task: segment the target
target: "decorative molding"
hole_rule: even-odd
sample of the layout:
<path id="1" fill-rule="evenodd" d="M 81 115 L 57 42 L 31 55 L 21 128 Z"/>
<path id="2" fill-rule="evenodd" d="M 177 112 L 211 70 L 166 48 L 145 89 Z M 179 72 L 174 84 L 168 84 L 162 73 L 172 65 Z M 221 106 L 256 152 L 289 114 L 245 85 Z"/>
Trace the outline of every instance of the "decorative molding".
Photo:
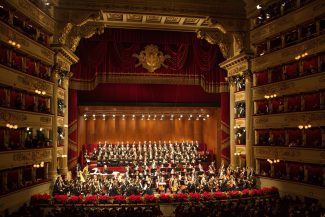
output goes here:
<path id="1" fill-rule="evenodd" d="M 53 90 L 53 83 L 29 75 L 3 65 L 0 65 L 1 74 L 2 73 L 7 75 L 5 76 L 0 76 L 0 83 L 3 84 L 13 86 L 13 87 L 28 91 L 34 93 L 35 89 L 41 89 L 46 91 L 46 96 L 52 96 Z"/>
<path id="2" fill-rule="evenodd" d="M 251 69 L 253 73 L 262 71 L 270 67 L 278 66 L 285 63 L 289 62 L 294 61 L 296 56 L 300 55 L 303 53 L 307 52 L 309 57 L 315 54 L 323 52 L 325 49 L 325 34 L 323 34 L 317 37 L 300 43 L 299 44 L 284 48 L 280 50 L 272 52 L 256 58 L 252 59 L 252 67 Z"/>
<path id="3" fill-rule="evenodd" d="M 52 129 L 52 115 L 43 114 L 39 113 L 24 111 L 16 110 L 14 109 L 0 108 L 0 124 L 1 126 L 5 126 L 8 122 L 9 121 L 10 122 L 18 125 L 18 127 L 41 127 L 47 129 Z"/>
<path id="4" fill-rule="evenodd" d="M 9 40 L 13 40 L 19 43 L 21 46 L 19 50 L 44 62 L 50 65 L 53 65 L 54 57 L 54 52 L 48 48 L 43 45 L 36 42 L 9 26 L 5 23 L 2 21 L 0 21 L 0 40 L 7 44 Z"/>
<path id="5" fill-rule="evenodd" d="M 79 90 L 91 90 L 95 89 L 98 84 L 105 83 L 130 84 L 128 83 L 135 84 L 169 84 L 192 85 L 200 85 L 206 92 L 211 93 L 218 93 L 229 92 L 228 83 L 224 82 L 218 83 L 208 83 L 204 81 L 204 77 L 196 75 L 189 76 L 181 75 L 180 76 L 161 74 L 155 74 L 152 76 L 148 75 L 148 73 L 139 74 L 129 73 L 131 74 L 110 73 L 110 76 L 106 76 L 106 74 L 97 75 L 94 80 L 79 80 L 72 78 L 70 80 L 69 88 Z"/>
<path id="6" fill-rule="evenodd" d="M 55 61 L 55 63 L 61 70 L 70 71 L 70 66 L 73 64 L 77 63 L 79 60 L 79 59 L 71 50 L 64 46 L 57 44 L 55 45 L 51 45 L 52 49 L 56 52 Z"/>
<path id="7" fill-rule="evenodd" d="M 230 58 L 219 64 L 221 68 L 224 68 L 228 73 L 228 77 L 234 76 L 237 75 L 243 75 L 245 71 L 245 75 L 250 75 L 250 70 L 249 72 L 250 66 L 250 60 L 252 56 L 251 54 L 241 53 L 243 54 L 240 54 Z"/>
<path id="8" fill-rule="evenodd" d="M 320 111 L 297 112 L 291 113 L 286 113 L 269 115 L 265 115 L 253 116 L 253 123 L 254 129 L 268 129 L 272 128 L 276 129 L 281 128 L 297 128 L 298 130 L 298 125 L 304 124 L 308 123 L 315 127 L 325 126 L 325 109 Z"/>
<path id="9" fill-rule="evenodd" d="M 238 118 L 234 119 L 234 124 L 237 128 L 237 126 L 242 127 L 246 127 L 246 118 Z"/>
<path id="10" fill-rule="evenodd" d="M 162 66 L 165 68 L 168 68 L 168 66 L 164 64 L 164 61 L 167 59 L 171 58 L 170 55 L 165 55 L 160 51 L 158 46 L 151 44 L 146 46 L 145 46 L 144 50 L 143 50 L 138 54 L 133 54 L 133 57 L 137 58 L 139 61 L 140 62 L 134 66 L 137 67 L 141 65 L 141 66 L 146 69 L 150 72 L 153 72 L 158 69 Z"/>
<path id="11" fill-rule="evenodd" d="M 325 152 L 324 150 L 316 149 L 300 148 L 296 147 L 292 148 L 288 147 L 278 147 L 260 146 L 257 146 L 253 147 L 254 151 L 254 155 L 256 159 L 278 159 L 286 161 L 301 162 L 305 163 L 320 164 L 325 164 Z"/>
<path id="12" fill-rule="evenodd" d="M 57 92 L 58 99 L 59 98 L 64 100 L 65 94 L 65 90 L 62 88 L 58 87 Z"/>
<path id="13" fill-rule="evenodd" d="M 239 92 L 235 92 L 234 96 L 235 98 L 235 102 L 244 101 L 245 101 L 246 97 L 246 95 L 245 91 L 241 91 Z"/>
<path id="14" fill-rule="evenodd" d="M 32 2 L 24 0 L 4 0 L 11 5 L 17 10 L 36 23 L 49 33 L 52 34 L 54 33 L 55 21 L 49 16 L 32 3 Z"/>
<path id="15" fill-rule="evenodd" d="M 0 164 L 0 169 L 5 169 L 17 167 L 21 166 L 32 165 L 36 163 L 45 162 L 51 162 L 52 158 L 52 148 L 42 148 L 44 149 L 25 150 L 9 151 L 1 152 L 0 155 L 1 159 Z"/>
<path id="16" fill-rule="evenodd" d="M 64 117 L 62 117 L 58 116 L 57 119 L 57 123 L 58 127 L 64 127 Z"/>
<path id="17" fill-rule="evenodd" d="M 319 73 L 294 79 L 278 82 L 273 84 L 269 84 L 261 86 L 255 87 L 253 89 L 253 100 L 265 99 L 264 98 L 265 95 L 273 94 L 275 93 L 279 97 L 286 95 L 293 95 L 297 93 L 308 92 L 316 90 L 325 89 L 325 72 L 321 72 L 323 73 Z"/>

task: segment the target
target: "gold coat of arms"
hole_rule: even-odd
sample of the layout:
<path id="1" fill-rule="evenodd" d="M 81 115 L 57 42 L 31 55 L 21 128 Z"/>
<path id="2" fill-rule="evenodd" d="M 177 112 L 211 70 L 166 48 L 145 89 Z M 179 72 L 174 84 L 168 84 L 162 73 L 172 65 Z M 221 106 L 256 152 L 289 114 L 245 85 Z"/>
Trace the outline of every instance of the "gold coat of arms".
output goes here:
<path id="1" fill-rule="evenodd" d="M 148 45 L 139 53 L 141 54 L 133 54 L 133 57 L 136 57 L 139 61 L 140 62 L 134 66 L 137 67 L 141 65 L 142 65 L 142 67 L 146 69 L 150 72 L 153 72 L 158 69 L 162 66 L 166 68 L 168 68 L 168 66 L 164 64 L 164 61 L 170 57 L 169 55 L 165 55 L 160 51 L 159 50 L 158 46 L 151 44 L 149 45 Z"/>

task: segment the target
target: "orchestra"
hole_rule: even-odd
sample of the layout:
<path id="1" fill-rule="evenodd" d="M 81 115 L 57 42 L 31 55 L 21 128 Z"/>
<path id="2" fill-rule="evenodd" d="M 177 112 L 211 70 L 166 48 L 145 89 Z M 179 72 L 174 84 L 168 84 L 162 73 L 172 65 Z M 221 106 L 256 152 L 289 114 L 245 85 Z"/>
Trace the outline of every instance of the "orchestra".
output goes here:
<path id="1" fill-rule="evenodd" d="M 128 196 L 134 194 L 136 195 L 141 194 L 168 193 L 174 194 L 177 193 L 195 193 L 239 190 L 256 187 L 255 175 L 253 170 L 248 171 L 244 168 L 226 168 L 222 165 L 217 172 L 214 168 L 214 163 L 212 162 L 207 170 L 203 169 L 202 165 L 198 165 L 194 166 L 190 164 L 188 165 L 169 165 L 170 167 L 166 168 L 162 166 L 157 166 L 155 170 L 146 166 L 146 176 L 144 171 L 126 169 L 125 173 L 116 172 L 109 174 L 101 171 L 97 168 L 92 169 L 90 174 L 85 168 L 82 173 L 80 170 L 75 180 L 64 180 L 59 176 L 54 185 L 53 194 L 82 195 L 124 195 Z M 171 171 L 174 171 L 172 175 Z"/>

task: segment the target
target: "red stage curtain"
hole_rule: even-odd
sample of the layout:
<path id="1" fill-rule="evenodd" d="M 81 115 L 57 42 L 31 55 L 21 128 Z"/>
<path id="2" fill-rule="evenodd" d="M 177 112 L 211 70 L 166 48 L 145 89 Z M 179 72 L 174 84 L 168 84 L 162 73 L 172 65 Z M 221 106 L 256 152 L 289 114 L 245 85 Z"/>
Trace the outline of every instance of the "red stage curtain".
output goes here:
<path id="1" fill-rule="evenodd" d="M 69 100 L 68 104 L 69 104 L 68 110 L 69 114 L 68 119 L 68 130 L 68 139 L 69 143 L 68 148 L 68 155 L 69 169 L 73 168 L 75 167 L 78 160 L 79 150 L 82 150 L 82 147 L 78 147 L 78 129 L 77 125 L 78 119 L 78 113 L 77 94 L 77 90 L 75 90 L 69 89 Z M 82 165 L 83 161 L 82 163 L 83 158 L 83 155 L 80 156 L 80 161 Z"/>
<path id="2" fill-rule="evenodd" d="M 259 72 L 255 74 L 256 76 L 256 86 L 263 85 L 268 83 L 268 72 L 266 69 L 265 71 Z"/>
<path id="3" fill-rule="evenodd" d="M 218 83 L 220 79 L 220 69 L 218 65 L 223 59 L 219 47 L 208 43 L 204 40 L 197 39 L 196 34 L 192 33 L 167 32 L 139 30 L 111 29 L 107 29 L 104 34 L 95 36 L 86 40 L 81 40 L 77 49 L 76 53 L 80 59 L 78 63 L 72 66 L 71 70 L 74 74 L 73 80 L 86 80 L 92 83 L 97 76 L 101 76 L 103 80 L 109 78 L 110 74 L 122 74 L 126 76 L 138 74 L 145 76 L 152 75 L 145 69 L 141 67 L 134 67 L 138 60 L 131 55 L 138 53 L 143 50 L 146 45 L 152 44 L 157 45 L 162 52 L 171 56 L 171 58 L 164 61 L 168 68 L 161 67 L 155 71 L 155 74 L 164 74 L 167 76 L 176 76 L 189 77 L 198 76 L 203 79 L 206 83 Z"/>
<path id="4" fill-rule="evenodd" d="M 164 103 L 207 103 L 211 104 L 218 105 L 222 94 L 210 93 L 205 92 L 200 86 L 194 85 L 188 85 L 148 84 L 100 84 L 92 91 L 78 91 L 78 103 L 82 104 L 92 102 L 106 102 L 110 103 L 115 102 L 132 102 L 157 103 L 155 102 Z"/>

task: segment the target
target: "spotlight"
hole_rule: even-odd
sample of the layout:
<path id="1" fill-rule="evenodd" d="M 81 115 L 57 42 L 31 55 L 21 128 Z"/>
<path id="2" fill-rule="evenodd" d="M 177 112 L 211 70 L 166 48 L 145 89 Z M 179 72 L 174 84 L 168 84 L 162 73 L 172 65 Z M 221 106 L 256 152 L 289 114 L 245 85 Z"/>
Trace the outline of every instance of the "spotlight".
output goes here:
<path id="1" fill-rule="evenodd" d="M 258 4 L 256 7 L 258 10 L 262 9 L 262 6 Z"/>

